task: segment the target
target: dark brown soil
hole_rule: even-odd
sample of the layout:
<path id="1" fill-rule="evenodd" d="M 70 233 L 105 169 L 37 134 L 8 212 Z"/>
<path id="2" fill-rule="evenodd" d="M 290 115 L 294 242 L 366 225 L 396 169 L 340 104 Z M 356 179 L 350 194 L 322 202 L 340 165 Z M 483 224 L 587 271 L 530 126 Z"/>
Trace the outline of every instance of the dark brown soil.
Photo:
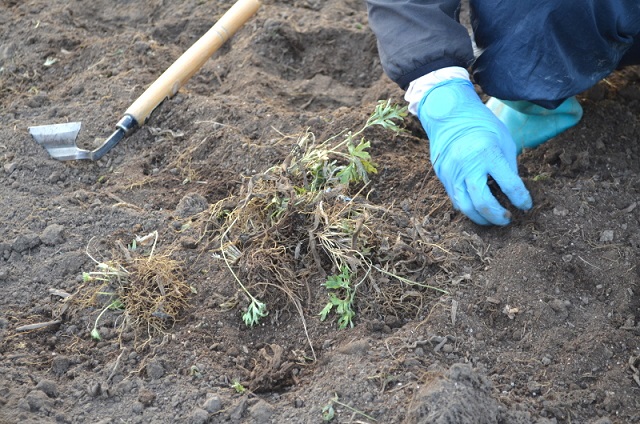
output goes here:
<path id="1" fill-rule="evenodd" d="M 270 281 L 245 280 L 255 294 L 264 295 L 269 314 L 251 329 L 241 319 L 248 302 L 223 260 L 214 258 L 220 234 L 202 232 L 211 226 L 210 208 L 225 198 L 245 193 L 248 178 L 284 161 L 296 139 L 308 129 L 321 139 L 362 126 L 380 98 L 402 103 L 402 92 L 383 75 L 362 0 L 266 0 L 256 16 L 231 39 L 175 97 L 165 102 L 147 123 L 98 162 L 57 162 L 30 138 L 28 126 L 82 120 L 79 143 L 89 148 L 105 140 L 126 108 L 231 5 L 232 1 L 4 1 L 0 1 L 0 368 L 0 423 L 219 423 L 316 423 L 331 419 L 336 423 L 631 423 L 640 421 L 640 269 L 637 265 L 640 242 L 640 72 L 627 68 L 580 96 L 586 114 L 578 126 L 520 158 L 520 171 L 534 197 L 535 208 L 506 228 L 480 228 L 453 211 L 431 169 L 424 133 L 412 117 L 405 121 L 406 133 L 396 135 L 378 128 L 366 132 L 378 170 L 364 191 L 367 202 L 387 212 L 387 222 L 372 230 L 386 245 L 400 276 L 442 288 L 447 294 L 377 276 L 378 292 L 371 286 L 356 294 L 354 328 L 339 330 L 333 318 L 321 322 L 318 315 L 328 299 L 322 278 L 302 261 L 299 283 L 302 317 L 285 294 L 268 289 Z M 105 311 L 99 322 L 100 342 L 89 334 L 105 304 L 64 301 L 59 293 L 78 294 L 86 287 L 82 274 L 96 270 L 96 264 L 121 257 L 135 237 L 158 233 L 155 253 L 181 264 L 175 276 L 193 288 L 175 322 L 149 338 L 117 309 Z M 265 275 L 239 266 L 234 271 L 242 277 Z M 53 321 L 57 323 L 26 331 L 22 326 Z M 129 254 L 149 255 L 148 244 Z M 302 259 L 313 256 L 302 245 Z"/>

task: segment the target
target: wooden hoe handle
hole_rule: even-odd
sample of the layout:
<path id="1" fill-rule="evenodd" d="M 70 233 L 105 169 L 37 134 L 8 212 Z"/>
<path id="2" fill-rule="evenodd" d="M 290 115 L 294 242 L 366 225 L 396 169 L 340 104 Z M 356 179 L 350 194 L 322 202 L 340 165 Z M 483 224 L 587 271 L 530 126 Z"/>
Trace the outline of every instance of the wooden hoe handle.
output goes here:
<path id="1" fill-rule="evenodd" d="M 210 29 L 172 64 L 127 110 L 124 115 L 129 115 L 137 121 L 138 125 L 142 126 L 153 111 L 162 101 L 176 94 L 180 87 L 189 80 L 220 47 L 241 27 L 255 14 L 260 5 L 260 0 L 238 0 Z"/>

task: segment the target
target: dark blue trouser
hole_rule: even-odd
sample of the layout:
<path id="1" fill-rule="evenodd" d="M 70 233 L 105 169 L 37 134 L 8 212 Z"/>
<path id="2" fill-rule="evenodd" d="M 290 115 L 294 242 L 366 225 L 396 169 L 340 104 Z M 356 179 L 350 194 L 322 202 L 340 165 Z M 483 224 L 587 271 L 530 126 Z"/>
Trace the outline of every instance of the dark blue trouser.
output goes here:
<path id="1" fill-rule="evenodd" d="M 487 94 L 505 100 L 528 100 L 548 108 L 556 107 L 565 99 L 586 90 L 621 66 L 640 63 L 640 0 L 537 0 L 508 1 L 500 0 L 470 0 L 475 41 L 482 52 L 473 65 L 474 77 Z"/>
<path id="2" fill-rule="evenodd" d="M 640 64 L 640 36 L 636 36 L 634 39 L 634 43 L 631 48 L 627 51 L 621 60 L 619 64 L 619 68 L 632 65 L 636 65 Z"/>

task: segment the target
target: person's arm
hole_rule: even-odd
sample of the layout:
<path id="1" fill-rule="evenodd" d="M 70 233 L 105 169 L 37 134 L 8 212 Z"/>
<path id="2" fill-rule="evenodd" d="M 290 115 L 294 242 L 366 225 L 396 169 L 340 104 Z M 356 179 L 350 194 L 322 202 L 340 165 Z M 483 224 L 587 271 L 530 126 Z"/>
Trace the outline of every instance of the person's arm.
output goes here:
<path id="1" fill-rule="evenodd" d="M 487 184 L 488 176 L 492 176 L 513 205 L 526 211 L 532 207 L 532 198 L 517 173 L 516 146 L 506 127 L 481 101 L 474 89 L 466 69 L 473 60 L 473 49 L 468 31 L 456 21 L 460 1 L 368 0 L 369 23 L 377 37 L 379 52 L 384 69 L 388 76 L 405 90 L 410 112 L 418 117 L 429 138 L 431 160 L 435 173 L 443 184 L 454 206 L 475 222 L 482 225 L 507 225 L 511 220 L 511 215 L 492 194 Z"/>
<path id="2" fill-rule="evenodd" d="M 457 21 L 461 1 L 442 0 L 438 1 L 418 0 L 367 0 L 369 25 L 377 37 L 379 54 L 386 74 L 403 89 L 407 89 L 410 83 L 420 77 L 438 69 L 455 66 L 467 68 L 474 59 L 471 39 L 466 28 Z"/>

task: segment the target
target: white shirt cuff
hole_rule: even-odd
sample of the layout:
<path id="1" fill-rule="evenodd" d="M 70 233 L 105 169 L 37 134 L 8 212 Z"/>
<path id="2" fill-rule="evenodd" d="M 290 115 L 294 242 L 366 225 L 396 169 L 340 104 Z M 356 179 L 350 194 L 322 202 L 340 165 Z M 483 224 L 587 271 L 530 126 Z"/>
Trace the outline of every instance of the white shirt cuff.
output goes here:
<path id="1" fill-rule="evenodd" d="M 425 93 L 427 92 L 436 85 L 444 81 L 452 79 L 463 79 L 470 80 L 468 71 L 461 67 L 446 67 L 429 73 L 411 82 L 405 93 L 404 99 L 409 103 L 408 109 L 410 113 L 417 116 L 418 112 L 417 108 Z"/>

